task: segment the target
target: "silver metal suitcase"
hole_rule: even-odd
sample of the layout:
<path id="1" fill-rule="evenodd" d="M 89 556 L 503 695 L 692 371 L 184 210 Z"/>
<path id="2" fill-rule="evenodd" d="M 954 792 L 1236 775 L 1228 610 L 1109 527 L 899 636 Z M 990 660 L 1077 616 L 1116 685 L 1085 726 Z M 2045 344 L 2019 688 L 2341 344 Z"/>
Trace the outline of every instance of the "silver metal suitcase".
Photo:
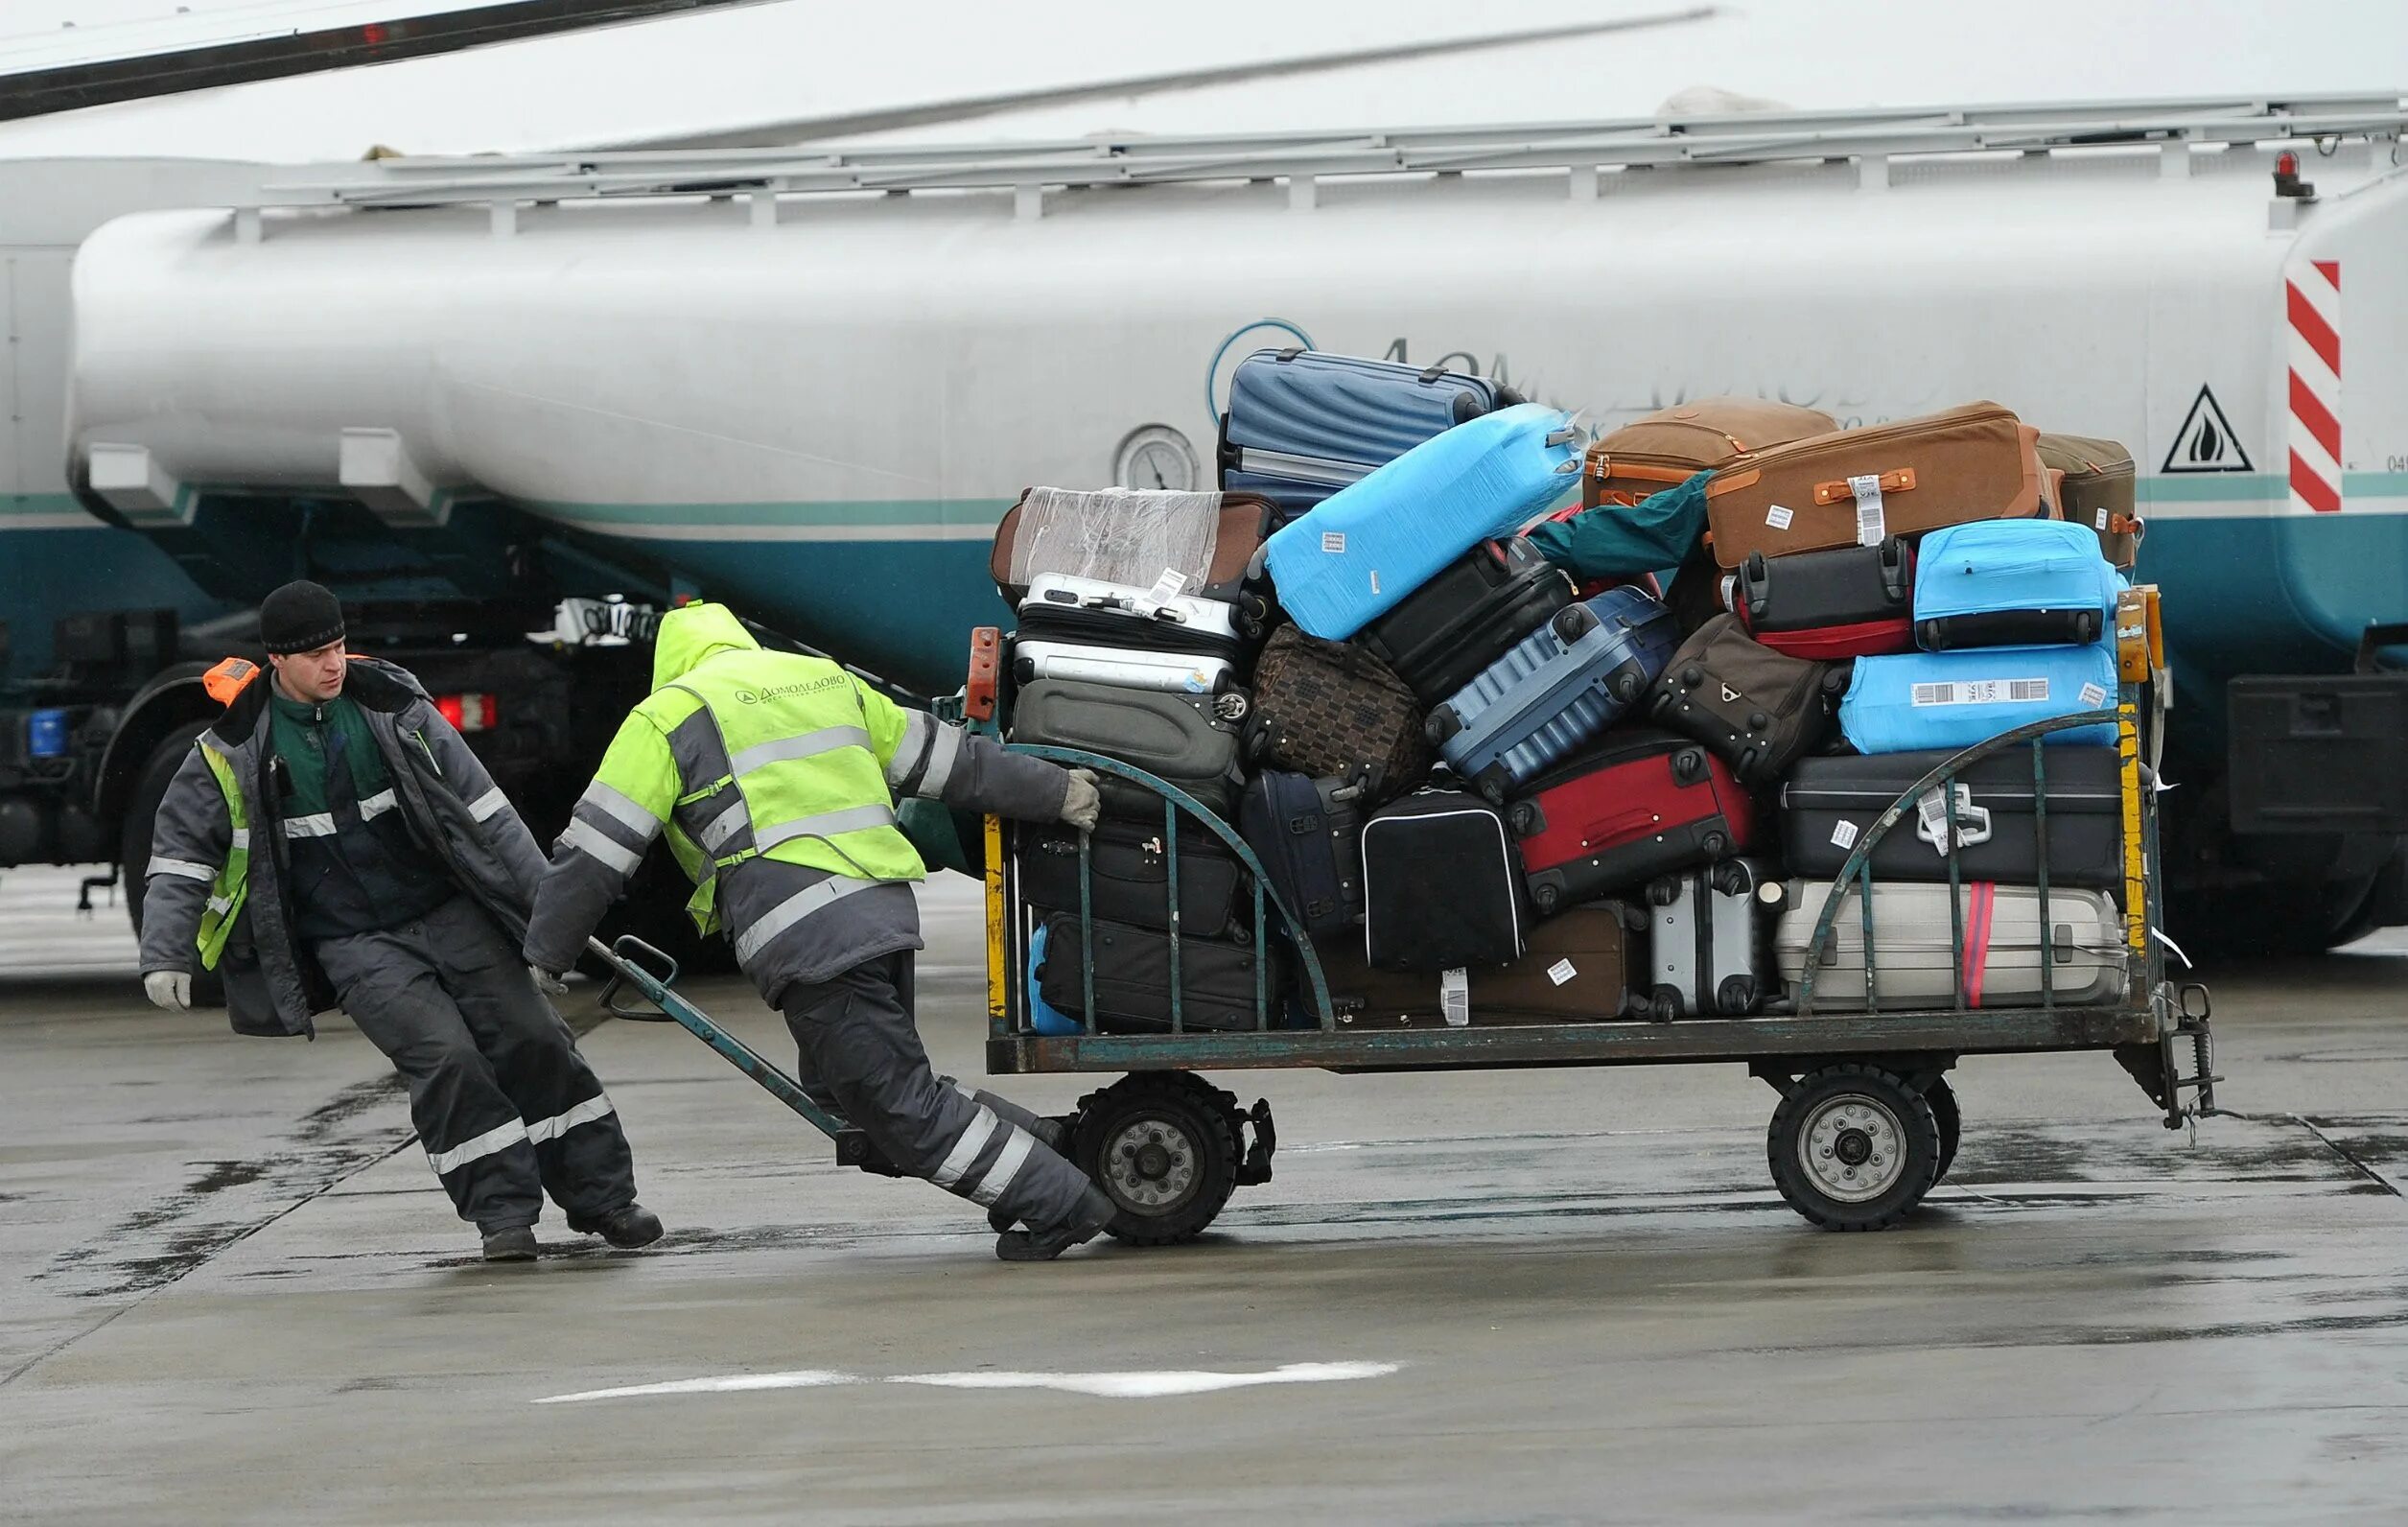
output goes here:
<path id="1" fill-rule="evenodd" d="M 1695 1016 L 1742 1016 L 1755 1011 L 1764 998 L 1764 895 L 1780 896 L 1780 882 L 1765 881 L 1762 867 L 1754 860 L 1734 857 L 1708 868 L 1655 880 L 1647 889 L 1651 921 L 1649 1017 L 1660 1022 Z"/>
<path id="2" fill-rule="evenodd" d="M 1949 885 L 1876 881 L 1872 893 L 1878 998 L 1883 1007 L 1949 1007 L 1956 1001 Z M 2034 887 L 1974 881 L 1959 887 L 1969 1006 L 2028 1006 L 2042 1003 L 2039 897 Z M 2083 1007 L 2119 1001 L 2125 992 L 2126 965 L 2121 920 L 2115 902 L 2105 892 L 2051 886 L 2049 901 L 2054 1003 Z M 1839 911 L 1817 967 L 1814 998 L 1816 1009 L 1860 1010 L 1866 1006 L 1862 903 L 1853 894 Z M 1818 881 L 1790 881 L 1773 940 L 1781 975 L 1794 991 L 1806 968 L 1809 941 L 1832 885 Z"/>

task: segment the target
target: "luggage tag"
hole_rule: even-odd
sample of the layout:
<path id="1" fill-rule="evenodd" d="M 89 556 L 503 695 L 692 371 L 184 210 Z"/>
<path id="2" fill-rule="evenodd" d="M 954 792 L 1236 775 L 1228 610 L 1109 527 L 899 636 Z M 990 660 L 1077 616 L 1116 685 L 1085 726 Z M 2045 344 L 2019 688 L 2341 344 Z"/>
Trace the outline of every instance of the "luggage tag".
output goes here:
<path id="1" fill-rule="evenodd" d="M 1947 857 L 1948 846 L 1942 835 L 1943 817 L 1952 816 L 1955 844 L 1960 850 L 1985 843 L 1992 838 L 1992 825 L 1990 810 L 1973 805 L 1969 786 L 1957 782 L 1952 790 L 1954 810 L 1951 812 L 1940 789 L 1934 787 L 1917 800 L 1916 837 L 1932 845 L 1937 856 Z"/>
<path id="2" fill-rule="evenodd" d="M 1444 1022 L 1451 1027 L 1466 1027 L 1470 1022 L 1467 967 L 1456 967 L 1440 973 L 1440 1007 Z"/>
<path id="3" fill-rule="evenodd" d="M 1865 474 L 1849 477 L 1848 486 L 1855 500 L 1857 522 L 1857 541 L 1859 546 L 1878 546 L 1886 536 L 1885 516 L 1880 474 Z"/>

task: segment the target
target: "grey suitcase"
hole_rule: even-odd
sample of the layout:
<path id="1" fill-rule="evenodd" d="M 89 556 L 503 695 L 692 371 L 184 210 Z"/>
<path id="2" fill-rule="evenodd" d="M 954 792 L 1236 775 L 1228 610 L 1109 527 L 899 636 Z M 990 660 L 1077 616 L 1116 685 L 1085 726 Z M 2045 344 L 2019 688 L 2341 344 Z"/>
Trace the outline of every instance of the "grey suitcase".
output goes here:
<path id="1" fill-rule="evenodd" d="M 1879 999 L 1882 1007 L 1951 1007 L 1955 1003 L 1950 886 L 1875 881 L 1872 899 Z M 1969 1007 L 2029 1006 L 2042 1003 L 2038 888 L 1975 881 L 1960 886 Z M 2060 1006 L 2102 1005 L 2121 1000 L 2127 970 L 2120 916 L 2113 900 L 2101 891 L 2050 887 L 2054 1002 Z M 1816 1010 L 1860 1010 L 1865 1007 L 1862 904 L 1853 894 L 1840 908 L 1815 975 Z M 1793 996 L 1804 972 L 1814 923 L 1832 890 L 1829 881 L 1791 881 L 1788 886 L 1774 939 L 1777 964 Z"/>
<path id="2" fill-rule="evenodd" d="M 1707 868 L 1651 881 L 1647 892 L 1651 920 L 1649 1017 L 1662 1023 L 1685 1017 L 1745 1016 L 1759 1007 L 1765 990 L 1764 924 L 1767 908 L 1763 897 L 1780 897 L 1781 882 L 1766 881 L 1757 861 L 1735 857 Z"/>
<path id="3" fill-rule="evenodd" d="M 1011 708 L 1012 740 L 1087 750 L 1132 764 L 1185 790 L 1209 811 L 1227 816 L 1241 778 L 1238 757 L 1239 726 L 1249 702 L 1242 691 L 1204 695 L 1121 688 L 1064 679 L 1040 678 L 1019 689 Z M 1107 772 L 1098 781 L 1108 813 L 1161 821 L 1162 797 Z"/>

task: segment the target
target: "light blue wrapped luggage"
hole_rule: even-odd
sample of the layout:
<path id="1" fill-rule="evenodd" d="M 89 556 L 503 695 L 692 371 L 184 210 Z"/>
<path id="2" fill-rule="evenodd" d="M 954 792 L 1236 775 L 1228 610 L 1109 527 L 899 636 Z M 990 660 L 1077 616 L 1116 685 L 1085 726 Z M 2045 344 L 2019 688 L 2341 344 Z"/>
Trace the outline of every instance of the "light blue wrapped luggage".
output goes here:
<path id="1" fill-rule="evenodd" d="M 2095 532 L 2087 525 L 2061 520 L 1981 520 L 1950 526 L 1927 534 L 1919 550 L 1912 606 L 1918 642 L 1927 652 L 1997 646 L 2085 645 L 2101 641 L 2112 623 L 2116 597 L 2125 583 L 2102 554 Z"/>
<path id="2" fill-rule="evenodd" d="M 1581 455 L 1577 434 L 1564 411 L 1522 403 L 1458 424 L 1344 487 L 1272 535 L 1266 544 L 1267 565 L 1288 616 L 1307 634 L 1326 640 L 1345 640 L 1485 537 L 1511 532 L 1578 487 Z"/>
<path id="3" fill-rule="evenodd" d="M 1856 660 L 1852 683 L 1840 708 L 1840 725 L 1847 741 L 1862 754 L 1964 748 L 2022 725 L 2080 712 L 2114 708 L 2118 691 L 2117 662 L 2111 639 L 2088 646 L 1989 647 L 1862 657 Z M 2049 744 L 2115 745 L 2116 727 L 2103 724 L 2047 733 Z"/>

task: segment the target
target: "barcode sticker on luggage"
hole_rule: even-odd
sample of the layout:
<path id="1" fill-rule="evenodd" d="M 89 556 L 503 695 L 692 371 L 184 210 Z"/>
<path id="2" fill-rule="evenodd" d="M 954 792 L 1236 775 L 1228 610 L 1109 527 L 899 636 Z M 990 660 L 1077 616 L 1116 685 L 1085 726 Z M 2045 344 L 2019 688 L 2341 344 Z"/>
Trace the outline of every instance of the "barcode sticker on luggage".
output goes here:
<path id="1" fill-rule="evenodd" d="M 1856 823 L 1842 818 L 1835 826 L 1830 836 L 1831 844 L 1843 851 L 1850 850 L 1859 834 Z"/>
<path id="2" fill-rule="evenodd" d="M 2107 697 L 2107 690 L 2094 682 L 2084 684 L 2079 693 L 2079 700 L 2085 709 L 2094 709 L 2103 704 Z"/>
<path id="3" fill-rule="evenodd" d="M 1447 1025 L 1458 1027 L 1468 1026 L 1470 1019 L 1467 968 L 1459 967 L 1442 971 L 1440 977 L 1440 997 L 1442 1017 Z"/>
<path id="4" fill-rule="evenodd" d="M 1768 508 L 1766 516 L 1766 525 L 1777 530 L 1787 530 L 1791 527 L 1794 512 L 1787 506 L 1775 504 Z"/>
<path id="5" fill-rule="evenodd" d="M 1324 531 L 1321 535 L 1321 550 L 1325 554 L 1344 555 L 1346 549 L 1346 537 L 1344 531 Z"/>
<path id="6" fill-rule="evenodd" d="M 2104 506 L 2097 510 L 2095 518 L 2095 529 L 2098 533 L 2104 534 L 2109 530 L 2110 523 L 2110 517 L 2109 512 Z"/>
<path id="7" fill-rule="evenodd" d="M 1878 473 L 1849 477 L 1848 483 L 1856 501 L 1858 544 L 1867 546 L 1879 545 L 1886 536 L 1883 501 Z"/>
<path id="8" fill-rule="evenodd" d="M 1157 605 L 1165 604 L 1181 596 L 1185 590 L 1188 575 L 1177 568 L 1165 568 L 1149 592 L 1149 599 Z"/>
<path id="9" fill-rule="evenodd" d="M 1549 967 L 1547 973 L 1552 984 L 1559 986 L 1573 979 L 1578 973 L 1574 964 L 1569 958 L 1559 960 Z"/>
<path id="10" fill-rule="evenodd" d="M 2046 702 L 2049 697 L 2049 680 L 2045 677 L 1917 683 L 1912 686 L 1910 704 L 1916 707 L 1984 704 Z"/>

